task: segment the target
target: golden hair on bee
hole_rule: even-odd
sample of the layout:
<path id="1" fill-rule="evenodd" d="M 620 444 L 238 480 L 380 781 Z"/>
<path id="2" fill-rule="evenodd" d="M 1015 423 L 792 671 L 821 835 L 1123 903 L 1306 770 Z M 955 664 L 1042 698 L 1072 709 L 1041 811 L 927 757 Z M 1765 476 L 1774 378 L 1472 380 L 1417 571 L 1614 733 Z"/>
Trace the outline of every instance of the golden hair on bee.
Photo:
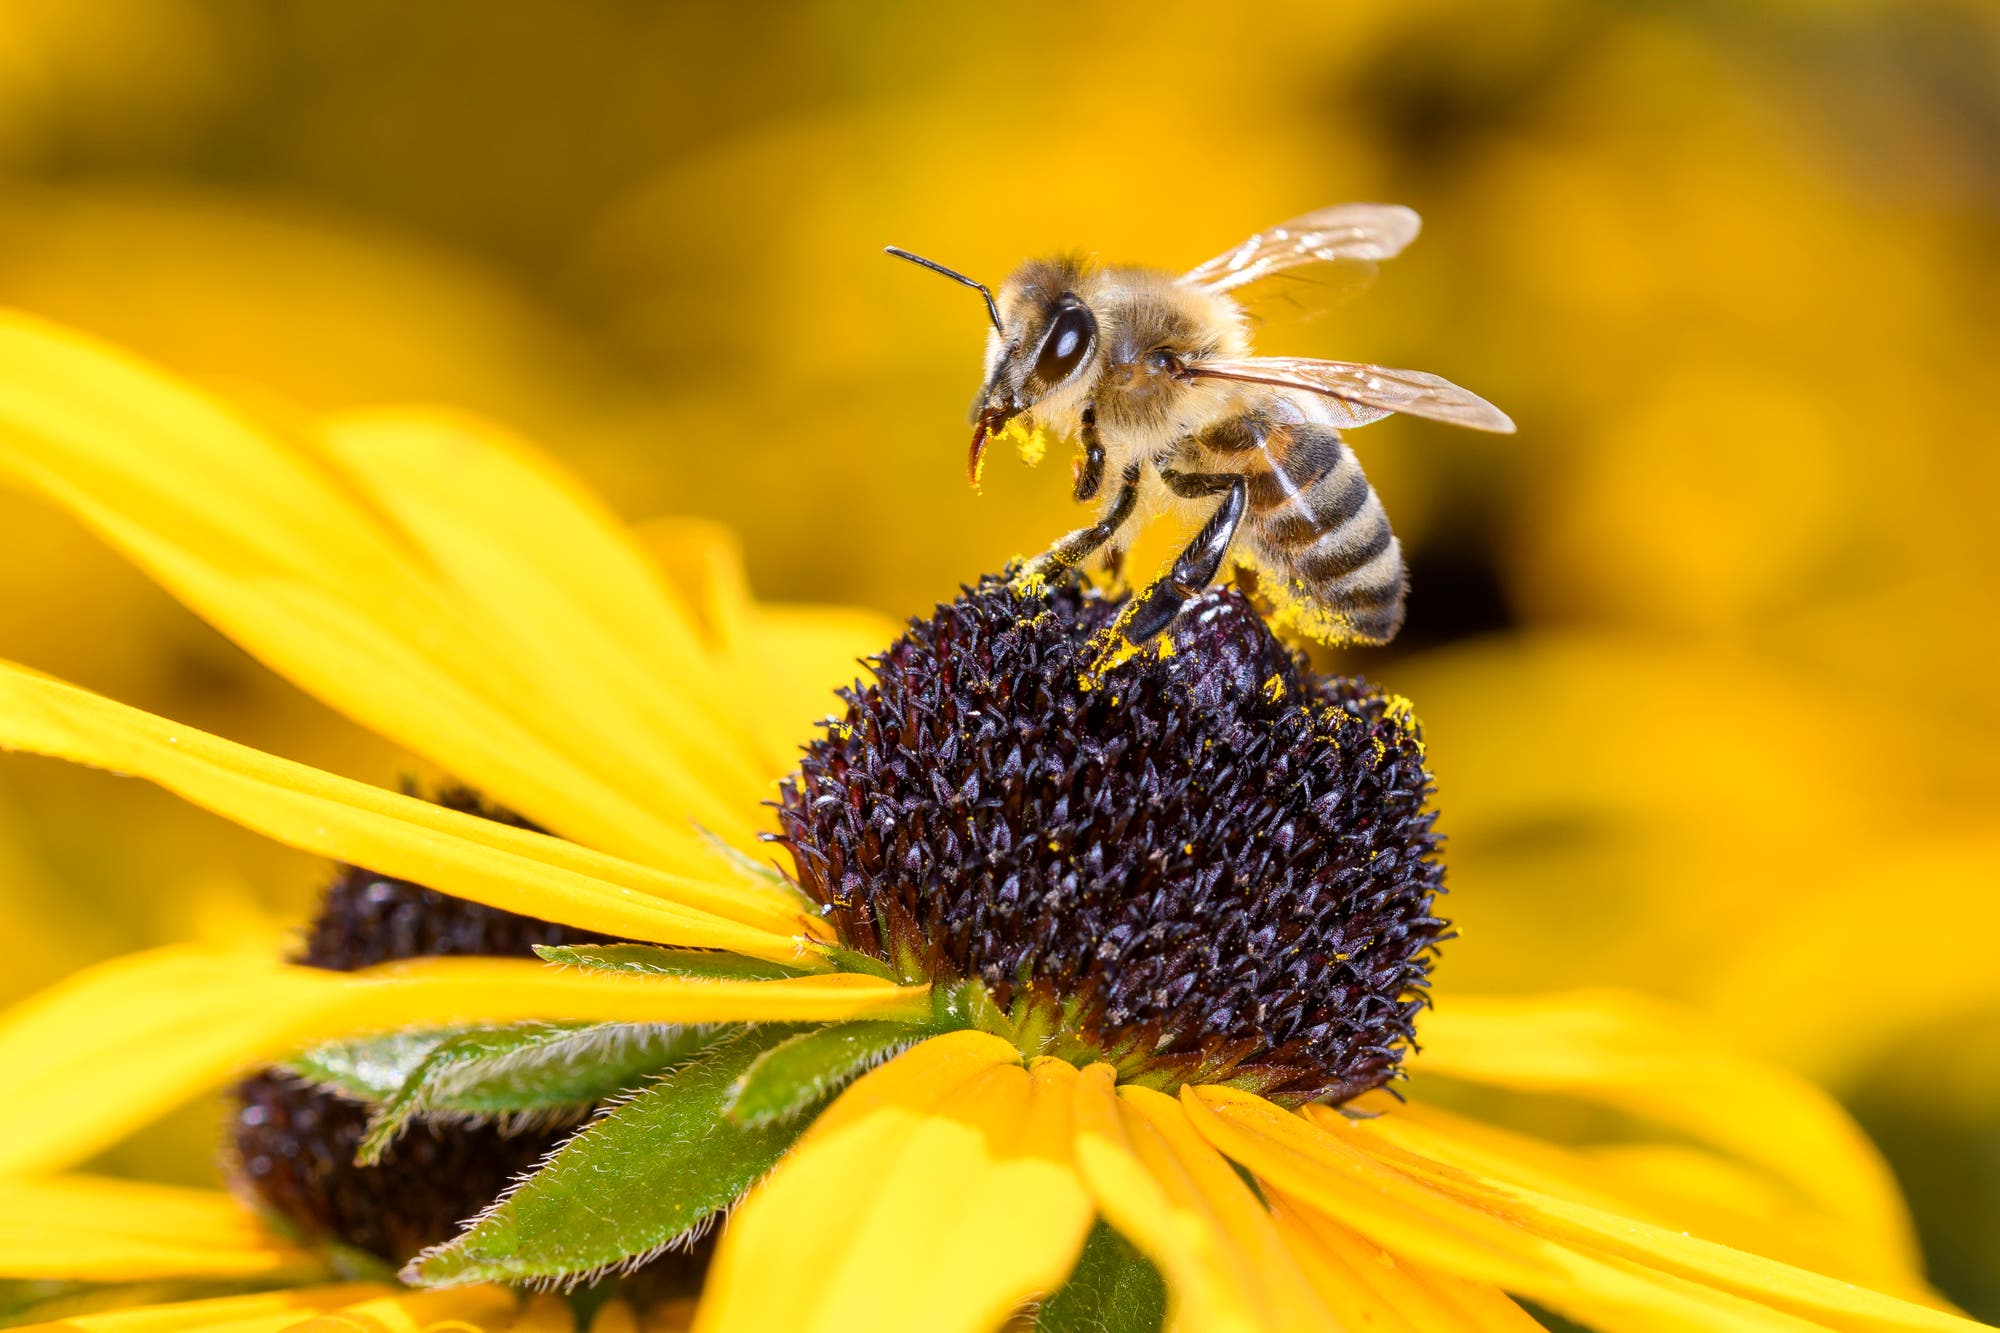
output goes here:
<path id="1" fill-rule="evenodd" d="M 1265 231 L 1182 275 L 1134 266 L 1108 266 L 1074 255 L 1027 261 L 998 290 L 907 251 L 888 250 L 982 292 L 991 320 L 982 386 L 973 406 L 969 470 L 975 482 L 986 443 L 1012 423 L 1046 429 L 1078 443 L 1074 499 L 1099 505 L 1097 521 L 1061 537 L 1028 571 L 1035 577 L 1055 577 L 1117 547 L 1136 513 L 1178 507 L 1205 521 L 1170 570 L 1138 599 L 1123 625 L 1135 644 L 1156 635 L 1233 558 L 1259 569 L 1292 624 L 1327 643 L 1386 643 L 1402 624 L 1407 579 L 1399 546 L 1381 504 L 1339 432 L 1400 412 L 1481 430 L 1511 432 L 1514 423 L 1485 400 L 1431 374 L 1353 363 L 1253 355 L 1240 291 L 1317 268 L 1338 271 L 1357 283 L 1414 239 L 1421 224 L 1413 211 L 1394 205 L 1350 204 L 1317 211 Z"/>

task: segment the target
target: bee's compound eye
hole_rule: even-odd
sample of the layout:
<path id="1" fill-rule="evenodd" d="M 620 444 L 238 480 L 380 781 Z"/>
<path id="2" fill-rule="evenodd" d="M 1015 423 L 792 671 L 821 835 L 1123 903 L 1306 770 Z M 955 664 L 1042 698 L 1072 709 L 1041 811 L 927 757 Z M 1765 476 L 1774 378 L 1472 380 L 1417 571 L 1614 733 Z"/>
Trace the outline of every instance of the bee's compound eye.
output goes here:
<path id="1" fill-rule="evenodd" d="M 1096 332 L 1095 320 L 1087 308 L 1070 296 L 1058 311 L 1043 341 L 1033 372 L 1034 377 L 1046 389 L 1052 388 L 1070 376 L 1089 354 Z"/>

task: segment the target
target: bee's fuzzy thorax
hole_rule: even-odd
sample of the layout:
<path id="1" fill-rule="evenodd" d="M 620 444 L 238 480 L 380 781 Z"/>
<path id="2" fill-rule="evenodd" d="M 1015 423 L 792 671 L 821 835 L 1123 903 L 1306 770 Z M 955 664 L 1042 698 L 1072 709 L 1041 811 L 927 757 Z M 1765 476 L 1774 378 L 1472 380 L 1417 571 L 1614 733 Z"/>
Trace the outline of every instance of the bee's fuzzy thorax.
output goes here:
<path id="1" fill-rule="evenodd" d="M 1069 587 L 1041 596 L 990 580 L 921 621 L 873 662 L 877 684 L 855 692 L 783 792 L 781 813 L 798 876 L 848 943 L 932 978 L 978 980 L 1002 1006 L 1041 999 L 1072 1014 L 1084 1045 L 1127 1058 L 1134 1076 L 1232 1078 L 1292 1100 L 1345 1098 L 1391 1078 L 1424 998 L 1431 950 L 1446 928 L 1431 908 L 1442 881 L 1420 740 L 1408 712 L 1359 681 L 1318 677 L 1275 639 L 1239 593 L 1216 590 L 1195 601 L 1170 633 L 1171 652 L 1145 651 L 1101 673 L 1094 662 L 1121 605 Z"/>

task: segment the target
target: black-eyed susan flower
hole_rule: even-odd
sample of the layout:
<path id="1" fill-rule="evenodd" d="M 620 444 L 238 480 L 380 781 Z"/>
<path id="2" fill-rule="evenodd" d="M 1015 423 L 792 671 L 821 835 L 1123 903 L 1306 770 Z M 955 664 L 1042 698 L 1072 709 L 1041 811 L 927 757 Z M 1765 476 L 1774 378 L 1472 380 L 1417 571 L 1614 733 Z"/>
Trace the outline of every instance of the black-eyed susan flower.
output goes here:
<path id="1" fill-rule="evenodd" d="M 1426 1006 L 1441 873 L 1421 741 L 1408 703 L 1308 671 L 1232 593 L 1209 594 L 1158 651 L 1103 668 L 1096 642 L 1114 608 L 1089 594 L 982 584 L 893 638 L 817 731 L 806 722 L 860 625 L 750 604 L 708 547 L 679 545 L 664 562 L 526 448 L 469 419 L 406 411 L 315 422 L 255 420 L 78 337 L 14 316 L 0 323 L 0 465 L 71 510 L 259 658 L 467 784 L 428 800 L 349 781 L 149 716 L 15 666 L 0 667 L 0 744 L 144 777 L 273 838 L 344 863 L 296 960 L 185 946 L 94 968 L 0 1020 L 0 1277 L 83 1286 L 28 1296 L 129 1307 L 66 1315 L 89 1329 L 271 1328 L 570 1327 L 574 1306 L 520 1288 L 622 1285 L 598 1327 L 991 1329 L 1015 1320 L 1052 1328 L 1533 1328 L 1520 1300 L 1608 1329 L 1971 1328 L 1924 1293 L 1892 1185 L 1850 1123 L 1806 1086 L 1721 1053 L 1633 1001 L 1603 997 Z M 94 1154 L 175 1102 L 247 1074 L 236 1088 L 227 1165 L 241 1199 L 72 1174 Z M 1389 1092 L 1404 1069 L 1429 1082 L 1569 1095 L 1650 1127 L 1637 1143 L 1581 1151 Z M 132 1309 L 130 1283 L 212 1286 Z"/>

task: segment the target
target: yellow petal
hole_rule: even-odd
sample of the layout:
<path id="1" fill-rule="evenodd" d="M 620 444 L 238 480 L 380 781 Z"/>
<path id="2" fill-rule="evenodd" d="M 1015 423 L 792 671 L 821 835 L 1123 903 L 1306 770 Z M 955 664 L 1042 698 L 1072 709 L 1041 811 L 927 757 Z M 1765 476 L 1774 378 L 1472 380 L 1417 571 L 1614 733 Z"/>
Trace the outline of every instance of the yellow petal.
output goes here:
<path id="1" fill-rule="evenodd" d="M 1893 1177 L 1877 1151 L 1837 1103 L 1813 1085 L 1787 1071 L 1733 1054 L 1691 1028 L 1671 1010 L 1632 994 L 1586 992 L 1546 997 L 1454 997 L 1421 1019 L 1415 1070 L 1523 1090 L 1592 1099 L 1659 1122 L 1771 1172 L 1851 1232 L 1857 1248 L 1875 1251 L 1907 1273 L 1922 1270 L 1914 1236 Z"/>
<path id="2" fill-rule="evenodd" d="M 764 982 L 705 981 L 564 971 L 524 960 L 456 958 L 416 960 L 358 973 L 336 973 L 275 963 L 268 959 L 184 946 L 135 955 L 85 971 L 0 1018 L 0 1068 L 11 1072 L 0 1106 L 0 1175 L 50 1171 L 83 1159 L 188 1097 L 241 1070 L 317 1040 L 366 1031 L 536 1019 L 681 1023 L 838 1020 L 843 1018 L 912 1016 L 927 1009 L 924 991 L 849 973 Z"/>
<path id="3" fill-rule="evenodd" d="M 1151 1258 L 1165 1276 L 1177 1326 L 1207 1330 L 1257 1330 L 1330 1326 L 1330 1317 L 1280 1238 L 1268 1214 L 1220 1155 L 1197 1137 L 1172 1099 L 1141 1089 L 1114 1090 L 1111 1066 L 1098 1064 L 1083 1071 L 1076 1084 L 1076 1163 L 1104 1218 Z"/>
<path id="4" fill-rule="evenodd" d="M 865 610 L 764 604 L 753 608 L 748 629 L 749 650 L 737 659 L 740 671 L 758 684 L 758 700 L 752 715 L 760 719 L 769 744 L 783 756 L 787 772 L 793 765 L 798 748 L 814 736 L 814 723 L 845 711 L 834 691 L 869 679 L 860 659 L 886 649 L 900 634 L 903 627 L 885 617 Z"/>
<path id="5" fill-rule="evenodd" d="M 1500 1286 L 1587 1324 L 1685 1329 L 1974 1330 L 1972 1322 L 1762 1258 L 1491 1181 L 1280 1110 L 1259 1098 L 1220 1087 L 1184 1088 L 1183 1102 L 1200 1132 L 1296 1207 L 1340 1222 L 1397 1256 L 1412 1258 L 1459 1277 Z"/>
<path id="6" fill-rule="evenodd" d="M 62 1320 L 29 1326 L 30 1333 L 231 1333 L 279 1333 L 322 1313 L 383 1297 L 396 1290 L 381 1283 L 351 1283 L 121 1309 L 73 1316 Z"/>
<path id="7" fill-rule="evenodd" d="M 598 1308 L 589 1325 L 589 1333 L 639 1333 L 640 1326 L 637 1313 L 629 1302 L 621 1298 L 614 1298 Z"/>
<path id="8" fill-rule="evenodd" d="M 879 1110 L 913 1106 L 928 1107 L 963 1083 L 994 1066 L 1020 1063 L 1019 1051 L 1000 1038 L 973 1030 L 936 1036 L 911 1048 L 854 1083 L 813 1122 L 812 1133 L 825 1137 L 866 1121 Z"/>
<path id="9" fill-rule="evenodd" d="M 0 745 L 144 777 L 180 795 L 286 844 L 501 908 L 631 938 L 721 948 L 797 962 L 804 956 L 794 936 L 808 927 L 796 906 L 768 888 L 739 880 L 706 880 L 654 870 L 557 839 L 446 809 L 261 753 L 121 705 L 7 663 L 0 663 Z"/>
<path id="10" fill-rule="evenodd" d="M 621 787 L 620 774 L 600 749 L 565 731 L 561 696 L 533 677 L 389 528 L 317 460 L 152 367 L 71 331 L 17 313 L 0 311 L 0 465 L 76 515 L 202 616 L 301 688 L 542 823 L 582 842 L 646 860 L 705 852 L 682 816 L 645 807 Z"/>
<path id="11" fill-rule="evenodd" d="M 481 1329 L 497 1333 L 514 1325 L 521 1309 L 520 1297 L 506 1288 L 488 1284 L 441 1291 L 399 1291 L 343 1306 L 289 1327 L 288 1333 L 420 1333 L 443 1326 L 453 1326 L 453 1333 L 480 1333 Z"/>
<path id="12" fill-rule="evenodd" d="M 560 1295 L 545 1292 L 527 1296 L 505 1333 L 573 1333 L 577 1328 L 576 1312 L 567 1299 Z M 613 1300 L 600 1309 L 591 1327 L 601 1333 L 633 1333 L 634 1323 L 630 1309 L 623 1301 Z M 427 1333 L 446 1333 L 433 1325 Z"/>
<path id="13" fill-rule="evenodd" d="M 650 520 L 637 531 L 659 565 L 699 613 L 714 655 L 726 664 L 739 709 L 757 722 L 776 776 L 791 770 L 798 747 L 811 737 L 815 723 L 842 708 L 834 692 L 865 676 L 858 660 L 886 648 L 902 631 L 902 625 L 879 613 L 853 608 L 760 604 L 752 599 L 738 539 L 731 530 L 705 520 L 678 517 Z"/>
<path id="14" fill-rule="evenodd" d="M 24 1180 L 0 1180 L 0 1278 L 110 1282 L 200 1275 L 237 1276 L 316 1268 L 315 1257 L 277 1237 L 235 1199 L 222 1192 L 93 1177 L 74 1176 Z"/>
<path id="15" fill-rule="evenodd" d="M 697 1317 L 698 1303 L 694 1298 L 678 1298 L 654 1302 L 640 1314 L 639 1325 L 640 1333 L 689 1333 Z"/>
<path id="16" fill-rule="evenodd" d="M 1397 1256 L 1321 1214 L 1299 1209 L 1281 1196 L 1274 1196 L 1271 1209 L 1278 1229 L 1342 1328 L 1388 1333 L 1534 1333 L 1542 1327 L 1499 1288 L 1441 1273 L 1419 1262 Z"/>
<path id="17" fill-rule="evenodd" d="M 677 515 L 647 519 L 635 526 L 634 535 L 661 573 L 692 612 L 711 653 L 719 658 L 737 658 L 748 646 L 749 621 L 754 605 L 740 538 L 727 525 L 693 516 Z"/>
<path id="18" fill-rule="evenodd" d="M 1520 1228 L 1508 1213 L 1492 1214 L 1415 1182 L 1366 1156 L 1315 1140 L 1305 1122 L 1260 1102 L 1255 1108 L 1228 1099 L 1211 1106 L 1216 1089 L 1184 1090 L 1183 1100 L 1198 1128 L 1224 1151 L 1250 1169 L 1276 1205 L 1303 1216 L 1323 1216 L 1354 1230 L 1392 1255 L 1414 1258 L 1437 1270 L 1527 1296 L 1568 1317 L 1595 1326 L 1697 1333 L 1734 1329 L 1749 1333 L 1794 1333 L 1817 1326 L 1698 1287 L 1623 1267 L 1546 1242 Z"/>
<path id="19" fill-rule="evenodd" d="M 1972 1328 L 1978 1325 L 1924 1305 L 1671 1229 L 1517 1185 L 1504 1184 L 1430 1160 L 1397 1155 L 1392 1163 L 1454 1192 L 1478 1207 L 1510 1206 L 1527 1229 L 1583 1252 L 1733 1294 L 1829 1327 L 1859 1329 Z"/>
<path id="20" fill-rule="evenodd" d="M 752 821 L 769 781 L 750 741 L 745 714 L 730 707 L 698 632 L 623 525 L 551 464 L 493 426 L 462 414 L 413 409 L 349 414 L 326 423 L 327 454 L 427 555 L 486 630 L 544 689 L 548 706 L 566 710 L 587 739 L 625 772 L 625 790 L 644 794 L 649 806 L 683 811 L 718 833 L 754 841 Z"/>
<path id="21" fill-rule="evenodd" d="M 987 1333 L 1027 1300 L 1058 1287 L 1080 1253 L 1093 1211 L 1070 1162 L 1075 1069 L 1062 1061 L 1042 1060 L 1025 1070 L 1011 1047 L 981 1033 L 935 1038 L 864 1078 L 830 1125 L 816 1125 L 729 1222 L 697 1319 L 697 1329 L 914 1329 Z"/>
<path id="22" fill-rule="evenodd" d="M 1381 1097 L 1364 1099 L 1354 1105 L 1375 1118 L 1350 1121 L 1331 1108 L 1309 1107 L 1302 1113 L 1319 1125 L 1355 1133 L 1456 1168 L 1698 1236 L 1914 1299 L 1929 1296 L 1918 1277 L 1866 1238 L 1808 1206 L 1792 1192 L 1732 1161 L 1690 1146 L 1641 1144 L 1574 1151 L 1426 1106 Z"/>

